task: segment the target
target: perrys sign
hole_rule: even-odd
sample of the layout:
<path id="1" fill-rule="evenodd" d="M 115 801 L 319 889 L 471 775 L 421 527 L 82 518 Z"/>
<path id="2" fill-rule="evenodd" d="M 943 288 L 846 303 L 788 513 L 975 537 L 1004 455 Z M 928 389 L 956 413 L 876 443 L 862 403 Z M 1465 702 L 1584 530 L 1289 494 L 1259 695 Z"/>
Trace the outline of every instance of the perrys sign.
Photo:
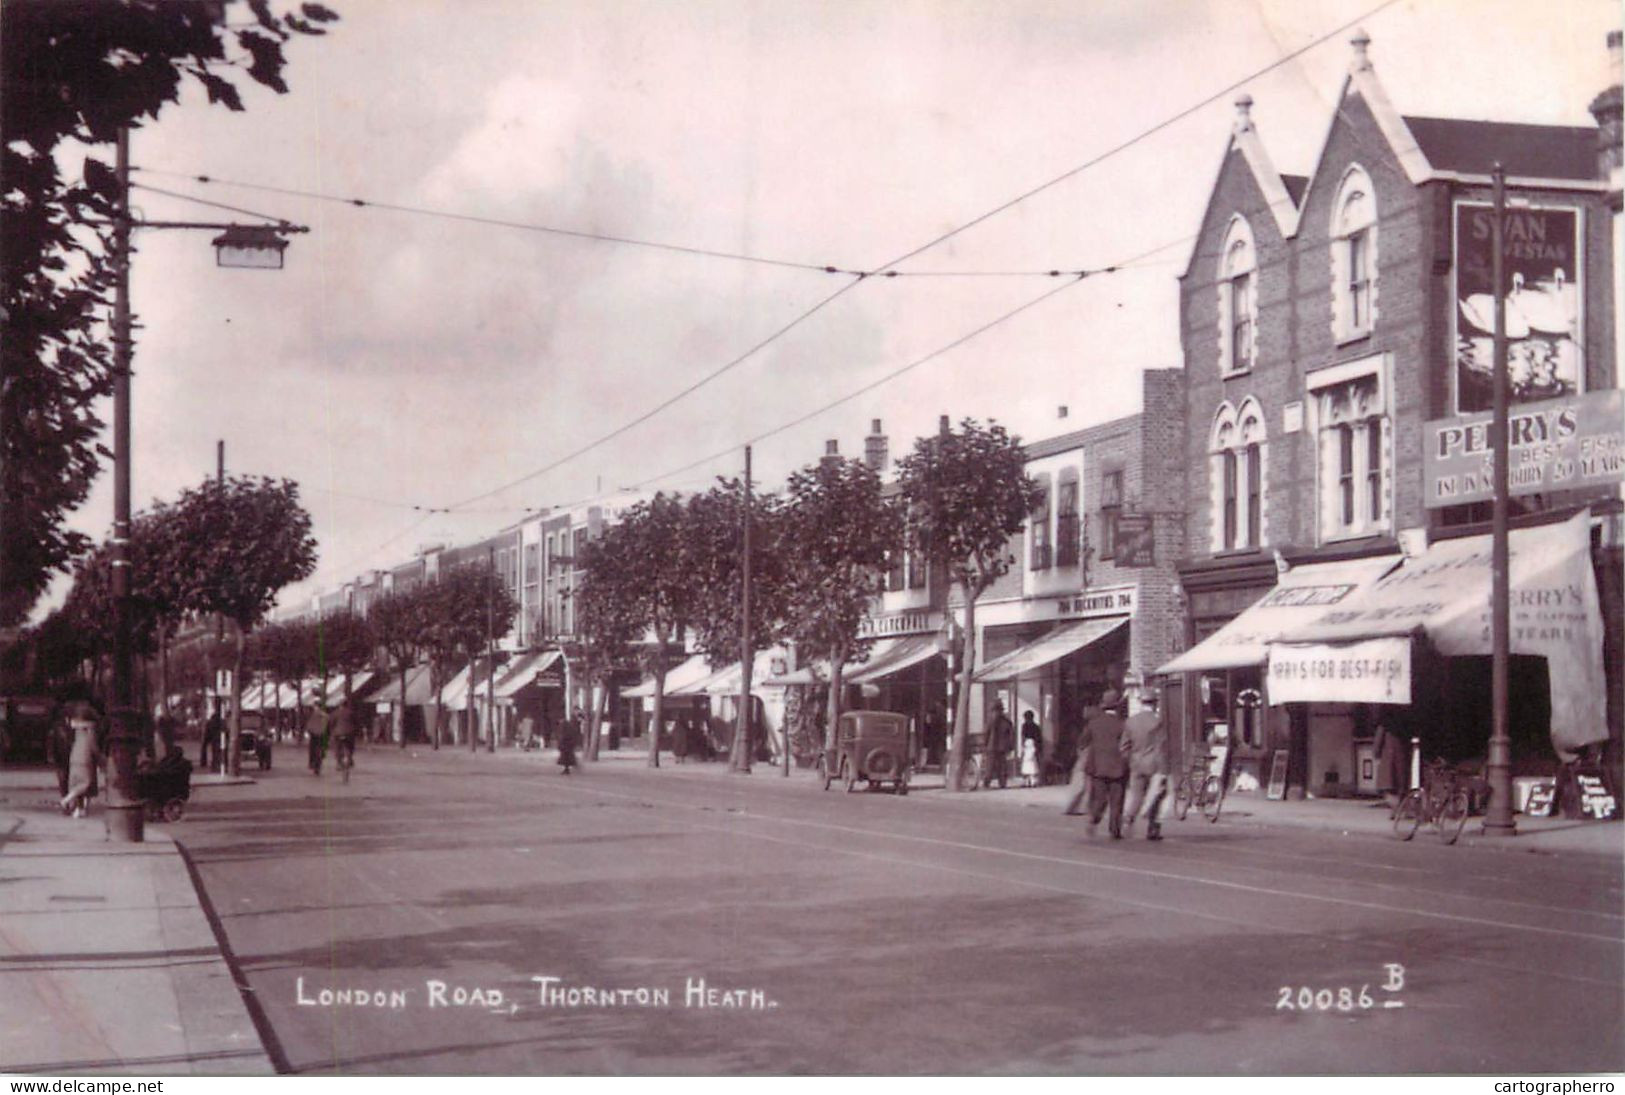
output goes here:
<path id="1" fill-rule="evenodd" d="M 1620 390 L 1608 390 L 1514 406 L 1508 418 L 1510 447 L 1509 490 L 1513 496 L 1618 483 L 1625 479 L 1625 421 Z M 1480 413 L 1430 421 L 1425 426 L 1423 469 L 1426 507 L 1433 508 L 1490 500 L 1493 495 L 1493 456 L 1490 446 L 1490 413 Z"/>

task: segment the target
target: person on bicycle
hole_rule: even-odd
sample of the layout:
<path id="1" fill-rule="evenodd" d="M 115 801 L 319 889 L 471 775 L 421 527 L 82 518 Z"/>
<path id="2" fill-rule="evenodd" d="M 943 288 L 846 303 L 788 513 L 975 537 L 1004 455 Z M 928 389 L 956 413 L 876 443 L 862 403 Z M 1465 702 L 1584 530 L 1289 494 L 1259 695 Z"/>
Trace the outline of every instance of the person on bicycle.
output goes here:
<path id="1" fill-rule="evenodd" d="M 347 697 L 335 712 L 331 730 L 335 752 L 335 762 L 342 768 L 353 766 L 357 727 L 351 702 Z"/>
<path id="2" fill-rule="evenodd" d="M 309 768 L 313 775 L 320 776 L 328 742 L 329 716 L 318 699 L 313 705 L 305 723 L 304 730 L 307 738 Z"/>

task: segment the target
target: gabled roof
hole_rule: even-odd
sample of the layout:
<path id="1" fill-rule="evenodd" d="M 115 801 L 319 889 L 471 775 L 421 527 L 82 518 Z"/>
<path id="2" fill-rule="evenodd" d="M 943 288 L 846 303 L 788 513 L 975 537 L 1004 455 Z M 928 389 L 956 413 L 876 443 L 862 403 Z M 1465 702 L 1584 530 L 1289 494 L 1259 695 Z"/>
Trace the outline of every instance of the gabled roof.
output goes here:
<path id="1" fill-rule="evenodd" d="M 1407 116 L 1403 119 L 1434 171 L 1487 176 L 1498 160 L 1508 176 L 1591 181 L 1597 178 L 1597 130 L 1592 127 L 1573 127 Z"/>
<path id="2" fill-rule="evenodd" d="M 1252 98 L 1244 94 L 1236 99 L 1237 116 L 1208 190 L 1208 203 L 1204 210 L 1201 223 L 1206 224 L 1232 151 L 1240 151 L 1282 237 L 1289 238 L 1296 230 L 1300 200 L 1308 181 L 1299 176 L 1283 176 L 1275 168 L 1250 116 Z M 1202 240 L 1200 233 L 1193 239 L 1184 267 L 1185 273 L 1189 274 L 1200 251 Z"/>
<path id="3" fill-rule="evenodd" d="M 1309 180 L 1307 176 L 1300 175 L 1282 174 L 1281 179 L 1295 207 L 1301 207 L 1302 198 L 1307 189 Z"/>

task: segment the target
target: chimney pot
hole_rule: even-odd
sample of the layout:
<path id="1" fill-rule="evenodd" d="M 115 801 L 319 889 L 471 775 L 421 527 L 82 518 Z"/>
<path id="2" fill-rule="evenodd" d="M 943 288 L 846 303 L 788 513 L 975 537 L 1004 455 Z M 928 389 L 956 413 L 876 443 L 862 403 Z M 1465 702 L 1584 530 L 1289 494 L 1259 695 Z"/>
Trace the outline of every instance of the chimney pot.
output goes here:
<path id="1" fill-rule="evenodd" d="M 838 455 L 838 441 L 834 439 L 826 440 L 825 455 L 827 456 Z"/>
<path id="2" fill-rule="evenodd" d="M 1362 27 L 1357 29 L 1355 35 L 1350 39 L 1350 43 L 1353 48 L 1354 56 L 1351 67 L 1351 71 L 1369 71 L 1372 67 L 1368 52 L 1371 39 L 1368 33 Z"/>
<path id="3" fill-rule="evenodd" d="M 1064 419 L 1068 417 L 1069 413 L 1069 407 L 1066 405 L 1059 405 L 1057 411 L 1057 417 L 1060 419 Z"/>

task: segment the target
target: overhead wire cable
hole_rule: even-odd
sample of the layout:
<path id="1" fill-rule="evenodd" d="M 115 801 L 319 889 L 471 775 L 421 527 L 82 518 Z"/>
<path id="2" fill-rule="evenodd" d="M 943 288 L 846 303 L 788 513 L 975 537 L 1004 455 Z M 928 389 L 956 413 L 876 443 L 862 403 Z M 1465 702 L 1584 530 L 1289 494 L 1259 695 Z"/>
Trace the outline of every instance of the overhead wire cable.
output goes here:
<path id="1" fill-rule="evenodd" d="M 132 181 L 129 187 L 208 207 L 260 218 L 278 225 L 287 225 L 291 223 L 284 218 L 277 217 L 244 208 L 158 187 Z"/>

